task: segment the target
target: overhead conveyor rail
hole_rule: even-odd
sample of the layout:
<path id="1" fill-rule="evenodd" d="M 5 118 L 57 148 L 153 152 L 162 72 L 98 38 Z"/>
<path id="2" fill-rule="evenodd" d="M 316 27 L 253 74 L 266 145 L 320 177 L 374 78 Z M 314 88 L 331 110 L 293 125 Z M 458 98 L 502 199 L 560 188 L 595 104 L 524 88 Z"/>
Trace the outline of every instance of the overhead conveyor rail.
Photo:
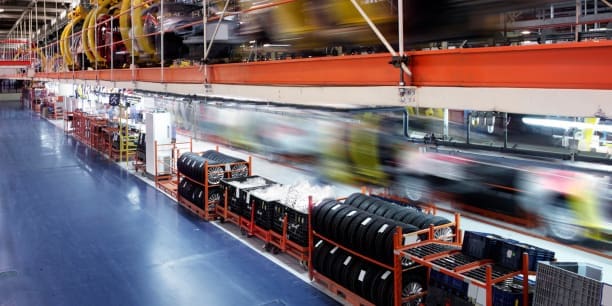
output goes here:
<path id="1" fill-rule="evenodd" d="M 489 87 L 587 89 L 612 89 L 612 80 L 600 77 L 607 73 L 612 65 L 612 41 L 599 41 L 548 45 L 499 47 L 408 52 L 413 76 L 408 85 L 418 86 Z M 397 70 L 388 64 L 391 54 L 382 54 L 314 58 L 285 61 L 278 61 L 209 65 L 209 82 L 220 84 L 259 85 L 368 86 L 394 86 L 397 82 Z M 161 82 L 161 68 L 139 68 L 132 70 L 113 70 L 82 71 L 51 73 L 36 73 L 36 79 L 47 80 L 68 80 L 72 79 L 123 82 L 133 81 L 146 82 Z M 205 81 L 200 66 L 180 68 L 165 69 L 164 81 L 168 83 L 201 84 Z"/>

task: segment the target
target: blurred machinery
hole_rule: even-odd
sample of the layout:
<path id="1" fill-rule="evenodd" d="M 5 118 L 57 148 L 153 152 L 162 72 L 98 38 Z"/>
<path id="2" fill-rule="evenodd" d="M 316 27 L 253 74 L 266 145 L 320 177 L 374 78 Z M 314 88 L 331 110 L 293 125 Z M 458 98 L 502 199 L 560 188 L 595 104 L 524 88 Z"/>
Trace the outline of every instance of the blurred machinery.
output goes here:
<path id="1" fill-rule="evenodd" d="M 73 10 L 59 40 L 59 50 L 67 69 L 110 68 L 112 59 L 114 68 L 127 66 L 132 57 L 137 65 L 159 65 L 162 58 L 165 65 L 200 62 L 205 58 L 209 62 L 248 61 L 331 55 L 357 54 L 387 51 L 379 39 L 351 1 L 266 0 L 262 1 L 203 1 L 186 0 L 148 1 L 136 0 L 131 6 L 131 0 L 100 0 L 94 4 L 84 3 Z M 404 18 L 406 48 L 445 48 L 515 44 L 527 38 L 540 42 L 569 39 L 565 32 L 561 34 L 550 31 L 529 33 L 519 37 L 508 33 L 515 27 L 521 26 L 521 19 L 554 2 L 550 0 L 502 2 L 480 1 L 444 1 L 428 2 L 412 0 L 404 2 L 402 15 L 394 1 L 355 1 L 385 38 L 397 47 L 398 35 L 398 15 Z M 609 36 L 608 31 L 588 31 L 585 39 Z M 537 13 L 532 18 L 541 18 L 543 14 Z"/>

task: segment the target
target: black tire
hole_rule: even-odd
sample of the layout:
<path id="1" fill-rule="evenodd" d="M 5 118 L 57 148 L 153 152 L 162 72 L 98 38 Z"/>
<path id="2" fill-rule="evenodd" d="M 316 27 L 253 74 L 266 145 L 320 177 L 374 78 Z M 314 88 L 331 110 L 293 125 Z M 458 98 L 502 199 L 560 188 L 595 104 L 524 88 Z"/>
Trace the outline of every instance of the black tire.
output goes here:
<path id="1" fill-rule="evenodd" d="M 333 219 L 331 224 L 328 224 L 330 238 L 337 242 L 340 237 L 340 232 L 339 228 L 342 221 L 343 220 L 344 220 L 346 216 L 352 209 L 350 206 L 344 205 L 335 215 Z"/>
<path id="2" fill-rule="evenodd" d="M 362 222 L 368 217 L 372 215 L 367 214 L 363 212 L 358 212 L 351 223 L 349 225 L 348 230 L 344 233 L 348 236 L 344 237 L 347 238 L 345 242 L 346 242 L 348 247 L 352 249 L 354 249 L 358 246 L 357 241 L 357 234 L 356 230 L 361 223 Z"/>
<path id="3" fill-rule="evenodd" d="M 376 305 L 383 306 L 393 306 L 392 300 L 393 286 L 393 273 L 390 271 L 386 271 L 381 274 L 378 284 L 377 289 L 378 293 L 376 301 Z"/>
<path id="4" fill-rule="evenodd" d="M 336 257 L 339 257 L 340 253 L 338 253 L 343 251 L 337 246 L 333 246 L 327 253 L 326 261 L 323 264 L 323 273 L 332 279 L 334 275 L 332 273 L 334 265 L 333 264 L 336 259 Z"/>
<path id="5" fill-rule="evenodd" d="M 396 220 L 392 217 L 394 216 L 402 211 L 402 209 L 401 208 L 396 206 L 397 205 L 389 205 L 389 209 L 381 216 L 388 219 Z"/>
<path id="6" fill-rule="evenodd" d="M 407 222 L 419 228 L 421 228 L 421 224 L 422 224 L 429 219 L 426 214 L 420 213 L 416 216 L 417 217 L 411 220 L 413 221 Z"/>
<path id="7" fill-rule="evenodd" d="M 373 303 L 377 305 L 379 305 L 380 295 L 379 287 L 380 287 L 382 281 L 381 277 L 387 270 L 383 269 L 379 267 L 372 279 L 366 298 Z"/>
<path id="8" fill-rule="evenodd" d="M 414 211 L 410 209 L 406 208 L 402 208 L 399 212 L 392 216 L 392 219 L 399 222 L 404 223 L 406 223 L 402 220 L 407 216 L 413 213 Z"/>
<path id="9" fill-rule="evenodd" d="M 334 207 L 338 207 L 338 210 L 342 205 L 342 204 L 338 202 L 334 202 L 334 205 L 332 205 L 326 206 L 326 209 L 319 214 L 317 220 L 318 218 L 318 221 L 319 233 L 324 235 L 327 236 L 327 216 L 335 212 L 333 209 Z"/>
<path id="10" fill-rule="evenodd" d="M 313 229 L 318 232 L 322 230 L 322 223 L 323 217 L 328 211 L 331 206 L 335 205 L 336 201 L 334 200 L 328 200 L 321 203 L 321 204 L 314 207 L 312 214 L 313 225 Z"/>
<path id="11" fill-rule="evenodd" d="M 381 204 L 380 207 L 372 214 L 383 217 L 387 212 L 388 211 L 393 208 L 390 205 L 385 203 L 386 204 Z M 381 200 L 380 202 L 382 202 Z"/>
<path id="12" fill-rule="evenodd" d="M 421 215 L 422 213 L 418 211 L 413 211 L 403 217 L 400 221 L 403 223 L 410 224 L 412 224 L 412 221 Z"/>
<path id="13" fill-rule="evenodd" d="M 378 199 L 372 199 L 372 204 L 365 209 L 368 213 L 375 214 L 376 211 L 385 205 L 385 202 L 377 200 Z"/>
<path id="14" fill-rule="evenodd" d="M 325 245 L 320 248 L 318 260 L 318 271 L 323 274 L 327 276 L 326 271 L 324 271 L 325 267 L 326 260 L 330 250 L 334 247 L 334 246 L 328 243 L 325 244 Z"/>
<path id="15" fill-rule="evenodd" d="M 324 248 L 327 243 L 321 240 L 320 240 L 316 242 L 313 242 L 313 249 L 312 260 L 313 268 L 318 271 L 320 271 L 320 257 L 322 253 L 322 249 Z"/>
<path id="16" fill-rule="evenodd" d="M 332 231 L 334 227 L 334 223 L 336 216 L 345 211 L 345 208 L 348 209 L 346 205 L 343 205 L 339 206 L 334 206 L 332 207 L 330 212 L 326 215 L 325 222 L 325 224 L 321 227 L 325 229 L 325 233 L 326 237 L 331 238 L 329 239 L 335 240 L 335 236 L 336 232 Z"/>
<path id="17" fill-rule="evenodd" d="M 359 251 L 364 254 L 367 254 L 371 250 L 370 247 L 372 245 L 372 241 L 368 241 L 368 233 L 370 230 L 370 228 L 379 228 L 385 221 L 380 218 L 375 218 L 366 226 L 361 225 L 358 229 L 357 244 L 355 249 Z"/>
<path id="18" fill-rule="evenodd" d="M 394 222 L 388 222 L 389 226 L 381 233 L 377 233 L 375 244 L 376 257 L 380 261 L 388 264 L 392 264 L 393 244 L 393 239 L 396 229 L 398 225 Z M 391 261 L 388 260 L 391 258 Z"/>
<path id="19" fill-rule="evenodd" d="M 355 198 L 350 205 L 354 207 L 359 208 L 359 207 L 363 201 L 367 200 L 369 198 L 365 194 L 359 193 L 355 196 Z"/>
<path id="20" fill-rule="evenodd" d="M 354 208 L 353 209 L 347 212 L 347 213 L 342 220 L 337 228 L 338 233 L 337 234 L 337 242 L 341 244 L 346 247 L 351 247 L 346 243 L 350 240 L 350 236 L 348 232 L 349 225 L 350 225 L 356 215 L 360 212 L 358 209 Z"/>
<path id="21" fill-rule="evenodd" d="M 425 214 L 423 218 L 417 219 L 414 223 L 414 225 L 422 229 L 430 228 L 428 227 L 432 224 L 433 224 L 435 217 L 435 216 L 427 214 Z"/>
<path id="22" fill-rule="evenodd" d="M 360 260 L 358 260 L 349 277 L 349 286 L 350 290 L 358 294 L 358 295 L 362 295 L 361 289 L 361 285 L 359 281 L 359 275 L 366 265 L 366 263 Z"/>
<path id="23" fill-rule="evenodd" d="M 355 201 L 363 194 L 359 193 L 354 193 L 352 194 L 344 200 L 344 204 L 352 206 L 354 201 Z"/>
<path id="24" fill-rule="evenodd" d="M 350 255 L 347 255 L 342 262 L 342 264 L 340 270 L 340 278 L 339 280 L 341 285 L 342 285 L 346 288 L 348 288 L 349 282 L 349 275 L 352 268 L 357 260 L 354 256 Z"/>
<path id="25" fill-rule="evenodd" d="M 348 282 L 348 289 L 355 293 L 361 295 L 361 292 L 358 292 L 358 287 L 356 286 L 358 277 L 364 263 L 361 261 L 356 259 L 355 263 L 349 271 Z"/>
<path id="26" fill-rule="evenodd" d="M 358 207 L 359 208 L 365 211 L 367 211 L 370 206 L 375 205 L 376 199 L 371 197 L 367 197 L 366 200 L 361 203 Z"/>
<path id="27" fill-rule="evenodd" d="M 336 253 L 333 260 L 331 264 L 330 273 L 330 278 L 339 284 L 343 286 L 345 285 L 341 283 L 342 274 L 341 273 L 342 265 L 348 254 L 344 251 L 340 249 L 336 252 Z"/>

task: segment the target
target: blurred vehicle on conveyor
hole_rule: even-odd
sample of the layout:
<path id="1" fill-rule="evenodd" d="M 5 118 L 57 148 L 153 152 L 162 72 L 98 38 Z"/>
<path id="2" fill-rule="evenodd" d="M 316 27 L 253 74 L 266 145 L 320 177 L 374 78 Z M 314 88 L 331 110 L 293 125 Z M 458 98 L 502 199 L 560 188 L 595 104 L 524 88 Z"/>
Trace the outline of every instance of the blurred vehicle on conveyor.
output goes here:
<path id="1" fill-rule="evenodd" d="M 522 162 L 508 163 L 508 158 L 491 159 L 487 162 L 457 154 L 446 154 L 431 152 L 414 152 L 407 154 L 402 166 L 407 170 L 408 176 L 404 178 L 402 184 L 415 199 L 420 194 L 433 195 L 438 198 L 448 199 L 459 204 L 462 209 L 524 225 L 542 225 L 547 235 L 560 241 L 574 243 L 590 239 L 608 243 L 612 242 L 612 200 L 610 176 L 602 172 L 585 172 L 534 165 L 519 166 Z"/>
<path id="2" fill-rule="evenodd" d="M 290 164 L 310 172 L 324 181 L 339 182 L 356 186 L 376 186 L 389 187 L 396 195 L 413 200 L 444 198 L 463 205 L 462 209 L 473 211 L 526 226 L 542 225 L 546 234 L 558 240 L 577 243 L 587 239 L 610 242 L 612 209 L 609 169 L 580 169 L 573 162 L 569 165 L 530 159 L 511 158 L 507 155 L 496 156 L 489 152 L 481 154 L 453 153 L 422 152 L 424 145 L 408 142 L 402 132 L 402 109 L 378 110 L 367 109 L 335 110 L 323 110 L 211 100 L 207 102 L 185 103 L 181 101 L 168 101 L 165 106 L 175 115 L 178 130 L 197 138 L 238 148 L 261 154 L 277 162 Z"/>

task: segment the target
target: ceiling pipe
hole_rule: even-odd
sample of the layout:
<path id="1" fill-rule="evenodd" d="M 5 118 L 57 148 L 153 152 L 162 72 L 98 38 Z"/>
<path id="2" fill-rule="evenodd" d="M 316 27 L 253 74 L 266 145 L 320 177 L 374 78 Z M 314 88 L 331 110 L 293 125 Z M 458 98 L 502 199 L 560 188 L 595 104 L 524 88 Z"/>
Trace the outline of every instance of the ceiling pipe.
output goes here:
<path id="1" fill-rule="evenodd" d="M 21 15 L 17 20 L 13 26 L 12 26 L 7 35 L 9 35 L 16 29 L 18 25 L 24 18 L 29 11 L 31 11 L 36 1 L 37 0 L 32 0 L 25 8 L 25 9 Z M 70 3 L 70 1 L 64 0 L 46 0 L 47 2 L 56 3 Z"/>

